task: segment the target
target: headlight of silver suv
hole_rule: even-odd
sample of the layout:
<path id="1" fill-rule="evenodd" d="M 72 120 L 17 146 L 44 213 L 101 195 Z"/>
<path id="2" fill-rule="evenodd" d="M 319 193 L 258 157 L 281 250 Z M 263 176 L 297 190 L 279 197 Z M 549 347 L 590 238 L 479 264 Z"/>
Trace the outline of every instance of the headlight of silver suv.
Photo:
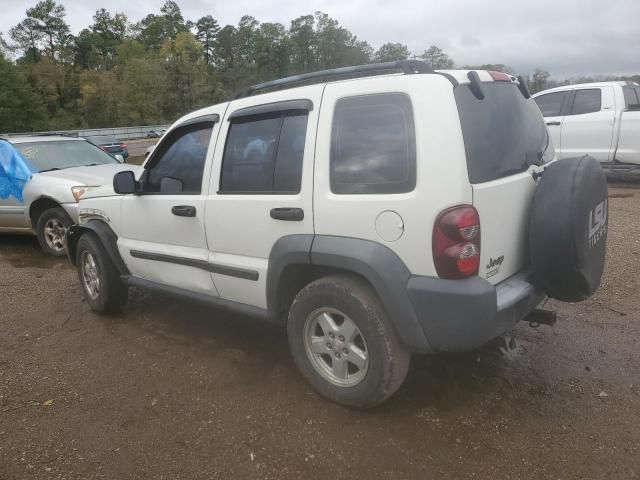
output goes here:
<path id="1" fill-rule="evenodd" d="M 73 196 L 76 202 L 80 201 L 81 196 L 85 194 L 89 189 L 95 188 L 95 186 L 75 186 L 71 188 L 71 189 Z"/>

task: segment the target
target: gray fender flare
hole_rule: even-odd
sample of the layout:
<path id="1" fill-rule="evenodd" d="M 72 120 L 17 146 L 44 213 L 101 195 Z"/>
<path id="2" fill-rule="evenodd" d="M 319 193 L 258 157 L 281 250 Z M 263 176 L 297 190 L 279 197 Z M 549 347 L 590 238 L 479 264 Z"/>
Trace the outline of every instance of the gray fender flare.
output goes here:
<path id="1" fill-rule="evenodd" d="M 129 275 L 129 272 L 117 248 L 117 236 L 110 226 L 103 221 L 94 219 L 82 224 L 76 224 L 69 228 L 66 235 L 67 251 L 67 255 L 71 263 L 76 267 L 76 249 L 79 238 L 85 233 L 90 232 L 94 233 L 98 238 L 104 247 L 107 253 L 121 275 Z"/>
<path id="2" fill-rule="evenodd" d="M 390 320 L 404 344 L 414 353 L 428 353 L 432 351 L 412 304 L 407 288 L 411 274 L 402 260 L 389 248 L 379 243 L 367 240 L 345 237 L 322 235 L 291 235 L 283 237 L 276 242 L 270 254 L 267 281 L 267 302 L 270 313 L 275 314 L 277 300 L 278 286 L 284 271 L 290 265 L 306 264 L 333 268 L 347 272 L 351 272 L 365 278 L 373 287 L 379 296 L 388 313 Z"/>

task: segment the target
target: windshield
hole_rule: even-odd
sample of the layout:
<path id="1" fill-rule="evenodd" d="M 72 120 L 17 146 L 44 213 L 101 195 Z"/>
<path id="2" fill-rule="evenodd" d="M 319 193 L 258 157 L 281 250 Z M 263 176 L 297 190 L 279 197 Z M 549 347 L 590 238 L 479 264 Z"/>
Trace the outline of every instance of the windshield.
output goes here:
<path id="1" fill-rule="evenodd" d="M 89 142 L 74 140 L 63 140 L 59 141 L 26 142 L 14 144 L 15 149 L 27 160 L 40 171 L 44 171 L 74 167 L 106 164 L 115 163 L 119 163 L 116 159 Z"/>
<path id="2" fill-rule="evenodd" d="M 480 100 L 472 93 L 468 85 L 459 85 L 454 92 L 461 121 L 467 159 L 468 174 L 471 183 L 481 183 L 515 174 L 526 170 L 532 165 L 538 165 L 551 160 L 555 154 L 541 113 L 533 99 L 526 99 L 515 84 L 503 82 L 482 83 L 486 98 Z"/>

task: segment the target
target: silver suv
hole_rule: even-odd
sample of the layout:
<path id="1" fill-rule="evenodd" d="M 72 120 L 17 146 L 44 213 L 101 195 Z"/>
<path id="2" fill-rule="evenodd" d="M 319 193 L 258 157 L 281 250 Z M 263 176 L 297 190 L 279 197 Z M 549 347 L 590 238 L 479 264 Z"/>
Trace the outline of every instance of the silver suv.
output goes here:
<path id="1" fill-rule="evenodd" d="M 67 228 L 78 221 L 78 200 L 88 189 L 111 182 L 115 173 L 125 170 L 136 170 L 136 166 L 122 164 L 121 160 L 110 155 L 84 139 L 61 135 L 29 136 L 24 135 L 0 139 L 0 233 L 20 233 L 35 234 L 45 252 L 55 256 L 65 255 L 64 235 Z"/>

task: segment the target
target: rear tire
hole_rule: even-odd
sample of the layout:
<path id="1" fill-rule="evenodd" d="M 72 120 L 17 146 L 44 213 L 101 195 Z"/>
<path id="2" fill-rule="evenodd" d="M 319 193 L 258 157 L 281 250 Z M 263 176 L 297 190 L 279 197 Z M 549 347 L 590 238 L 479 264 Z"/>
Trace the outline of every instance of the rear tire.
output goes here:
<path id="1" fill-rule="evenodd" d="M 120 312 L 128 300 L 128 287 L 122 280 L 118 271 L 101 243 L 93 233 L 85 233 L 78 241 L 76 249 L 76 262 L 80 282 L 85 300 L 94 312 L 101 314 Z"/>
<path id="2" fill-rule="evenodd" d="M 365 408 L 377 405 L 392 395 L 404 382 L 410 363 L 410 354 L 401 343 L 377 295 L 367 283 L 357 277 L 346 275 L 335 275 L 322 278 L 304 287 L 297 295 L 290 309 L 287 327 L 289 344 L 295 363 L 308 381 L 325 398 L 347 406 Z"/>
<path id="3" fill-rule="evenodd" d="M 39 217 L 36 224 L 36 235 L 43 251 L 48 254 L 54 256 L 62 256 L 66 254 L 65 236 L 66 232 L 73 222 L 64 209 L 60 207 L 56 207 L 45 210 Z"/>

